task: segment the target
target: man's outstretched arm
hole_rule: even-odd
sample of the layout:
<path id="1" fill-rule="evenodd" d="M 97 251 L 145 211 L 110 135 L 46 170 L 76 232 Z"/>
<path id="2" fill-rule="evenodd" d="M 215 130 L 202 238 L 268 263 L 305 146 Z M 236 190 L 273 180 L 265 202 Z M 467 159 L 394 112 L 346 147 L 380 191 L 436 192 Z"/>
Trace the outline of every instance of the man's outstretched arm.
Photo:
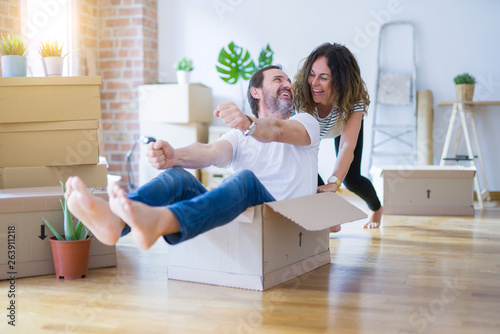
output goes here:
<path id="1" fill-rule="evenodd" d="M 196 143 L 180 149 L 175 149 L 166 141 L 159 140 L 156 142 L 148 144 L 146 155 L 151 165 L 155 168 L 161 170 L 176 166 L 196 169 L 210 166 L 225 167 L 231 163 L 233 151 L 232 145 L 227 140 L 222 140 L 209 144 Z"/>
<path id="2" fill-rule="evenodd" d="M 252 136 L 259 141 L 264 142 L 278 142 L 296 145 L 307 145 L 311 144 L 311 139 L 305 127 L 300 122 L 293 120 L 284 120 L 274 117 L 268 117 L 256 119 L 253 121 L 257 124 L 256 129 Z M 230 102 L 218 106 L 214 113 L 215 117 L 220 117 L 223 121 L 231 127 L 244 131 L 248 129 L 252 123 L 251 119 L 240 111 L 240 110 L 234 103 Z"/>

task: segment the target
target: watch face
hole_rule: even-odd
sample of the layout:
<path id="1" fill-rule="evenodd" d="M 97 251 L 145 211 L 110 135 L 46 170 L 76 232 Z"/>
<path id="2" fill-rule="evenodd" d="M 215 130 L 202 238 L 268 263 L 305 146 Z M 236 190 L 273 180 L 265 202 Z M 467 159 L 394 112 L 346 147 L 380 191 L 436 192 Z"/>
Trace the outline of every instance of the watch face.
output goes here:
<path id="1" fill-rule="evenodd" d="M 328 179 L 328 183 L 333 183 L 337 182 L 338 178 L 336 176 L 332 176 Z"/>

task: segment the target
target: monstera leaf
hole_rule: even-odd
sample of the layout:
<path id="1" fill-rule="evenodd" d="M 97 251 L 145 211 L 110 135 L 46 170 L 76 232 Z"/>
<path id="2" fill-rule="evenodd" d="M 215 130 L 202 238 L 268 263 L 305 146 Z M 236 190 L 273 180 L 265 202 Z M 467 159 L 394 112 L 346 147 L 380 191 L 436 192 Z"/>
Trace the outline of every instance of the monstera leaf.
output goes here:
<path id="1" fill-rule="evenodd" d="M 221 74 L 220 78 L 229 84 L 235 84 L 240 76 L 245 80 L 249 80 L 256 70 L 256 66 L 248 51 L 231 42 L 226 48 L 221 49 L 218 59 L 220 66 L 216 66 L 217 71 Z"/>
<path id="2" fill-rule="evenodd" d="M 259 69 L 269 65 L 272 65 L 273 57 L 273 52 L 269 44 L 266 47 L 261 50 L 258 61 L 259 65 Z"/>

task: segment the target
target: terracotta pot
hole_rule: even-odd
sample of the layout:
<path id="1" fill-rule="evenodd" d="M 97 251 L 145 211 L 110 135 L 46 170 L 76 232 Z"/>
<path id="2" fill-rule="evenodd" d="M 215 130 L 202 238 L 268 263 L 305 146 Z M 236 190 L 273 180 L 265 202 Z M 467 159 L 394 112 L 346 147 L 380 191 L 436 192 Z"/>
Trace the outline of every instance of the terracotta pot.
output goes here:
<path id="1" fill-rule="evenodd" d="M 88 239 L 71 241 L 60 241 L 55 237 L 51 237 L 50 240 L 56 276 L 58 278 L 63 278 L 69 280 L 82 278 L 87 276 L 90 253 L 90 249 L 92 238 Z"/>
<path id="2" fill-rule="evenodd" d="M 457 101 L 472 101 L 473 97 L 474 89 L 474 84 L 456 84 L 455 87 Z"/>

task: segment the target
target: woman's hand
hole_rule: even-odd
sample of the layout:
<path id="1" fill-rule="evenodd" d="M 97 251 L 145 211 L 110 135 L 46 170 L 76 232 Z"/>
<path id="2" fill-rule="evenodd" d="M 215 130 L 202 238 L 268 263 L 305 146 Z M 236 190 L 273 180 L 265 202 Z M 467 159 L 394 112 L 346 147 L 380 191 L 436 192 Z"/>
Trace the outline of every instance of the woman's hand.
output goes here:
<path id="1" fill-rule="evenodd" d="M 317 193 L 329 192 L 333 192 L 333 193 L 337 192 L 338 188 L 338 187 L 337 183 L 333 182 L 334 183 L 329 183 L 325 185 L 319 186 L 317 188 Z"/>

